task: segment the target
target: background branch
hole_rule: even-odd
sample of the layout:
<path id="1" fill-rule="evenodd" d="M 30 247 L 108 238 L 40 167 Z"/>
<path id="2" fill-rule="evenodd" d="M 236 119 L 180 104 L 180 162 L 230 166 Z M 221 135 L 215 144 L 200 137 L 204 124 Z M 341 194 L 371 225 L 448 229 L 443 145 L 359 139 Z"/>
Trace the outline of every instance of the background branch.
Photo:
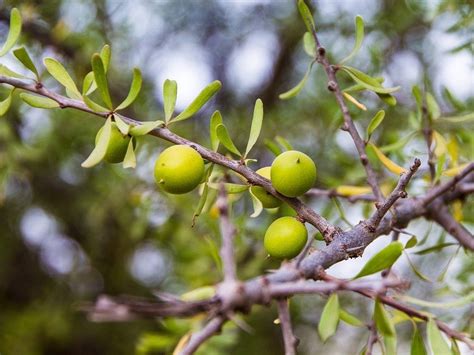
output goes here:
<path id="1" fill-rule="evenodd" d="M 288 299 L 280 299 L 276 301 L 277 305 L 278 313 L 284 341 L 285 355 L 296 355 L 296 348 L 298 343 L 298 339 L 294 336 L 291 323 L 291 316 L 290 316 Z"/>

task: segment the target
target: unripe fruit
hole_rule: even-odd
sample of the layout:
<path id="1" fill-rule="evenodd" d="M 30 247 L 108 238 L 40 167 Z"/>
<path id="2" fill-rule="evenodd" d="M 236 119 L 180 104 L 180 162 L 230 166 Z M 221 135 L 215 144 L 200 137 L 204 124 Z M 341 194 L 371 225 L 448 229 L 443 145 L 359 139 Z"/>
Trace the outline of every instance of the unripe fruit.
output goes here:
<path id="1" fill-rule="evenodd" d="M 110 139 L 107 148 L 104 158 L 105 161 L 109 163 L 118 163 L 122 162 L 125 156 L 131 137 L 128 135 L 123 136 L 116 124 L 117 123 L 112 122 Z M 97 144 L 101 135 L 103 131 L 103 126 L 98 132 L 96 136 L 95 143 Z"/>
<path id="2" fill-rule="evenodd" d="M 281 217 L 273 222 L 268 228 L 265 234 L 264 243 L 265 248 L 269 255 L 276 258 L 285 259 L 290 259 L 296 256 L 301 252 L 305 245 L 308 237 L 307 231 L 303 223 L 302 223 L 293 217 Z"/>
<path id="3" fill-rule="evenodd" d="M 262 187 L 258 186 L 252 186 L 250 189 L 255 196 L 260 200 L 264 208 L 275 208 L 281 205 L 282 201 L 272 195 L 268 192 Z M 270 173 L 271 167 L 265 167 L 256 171 L 256 173 L 270 180 Z"/>
<path id="4" fill-rule="evenodd" d="M 275 158 L 275 159 L 271 167 L 271 178 L 272 184 L 277 191 L 282 194 L 289 197 L 296 197 L 302 195 L 312 187 L 316 179 L 316 166 L 310 157 L 303 153 L 298 151 L 286 151 Z"/>
<path id="5" fill-rule="evenodd" d="M 183 194 L 191 191 L 199 185 L 204 175 L 204 162 L 201 156 L 191 147 L 184 145 L 175 145 L 164 150 L 160 155 L 156 161 L 154 171 L 154 176 L 157 184 L 163 188 L 166 192 L 174 194 Z"/>

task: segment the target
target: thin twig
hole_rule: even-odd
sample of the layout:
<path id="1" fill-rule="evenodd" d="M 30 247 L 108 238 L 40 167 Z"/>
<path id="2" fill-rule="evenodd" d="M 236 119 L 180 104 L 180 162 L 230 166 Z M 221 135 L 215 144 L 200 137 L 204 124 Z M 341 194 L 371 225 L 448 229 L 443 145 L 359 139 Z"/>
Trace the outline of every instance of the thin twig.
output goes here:
<path id="1" fill-rule="evenodd" d="M 208 339 L 220 331 L 223 324 L 225 323 L 226 319 L 220 316 L 216 316 L 209 321 L 202 329 L 195 333 L 191 335 L 189 340 L 180 353 L 180 355 L 190 355 L 194 353 L 199 347 L 201 345 Z"/>
<path id="2" fill-rule="evenodd" d="M 348 196 L 339 193 L 334 189 L 327 190 L 323 189 L 316 188 L 312 188 L 304 195 L 311 197 L 325 197 L 329 198 L 336 197 L 343 198 L 352 203 L 360 201 L 368 202 L 372 202 L 377 201 L 373 194 L 365 194 Z"/>
<path id="3" fill-rule="evenodd" d="M 374 321 L 371 321 L 368 327 L 369 327 L 369 336 L 367 342 L 366 348 L 365 355 L 372 355 L 374 346 L 378 341 L 378 336 L 376 327 Z"/>
<path id="4" fill-rule="evenodd" d="M 276 301 L 277 305 L 279 318 L 283 336 L 285 351 L 285 355 L 296 355 L 296 347 L 298 343 L 298 339 L 294 335 L 292 328 L 291 321 L 291 317 L 289 312 L 289 308 L 288 299 L 280 299 Z"/>
<path id="5" fill-rule="evenodd" d="M 224 282 L 232 282 L 236 280 L 236 266 L 234 254 L 234 239 L 236 231 L 234 225 L 230 222 L 227 194 L 225 188 L 224 183 L 221 183 L 219 189 L 219 195 L 217 201 L 217 207 L 219 211 L 220 229 L 222 241 L 221 243 L 220 254 L 223 265 L 224 278 Z"/>

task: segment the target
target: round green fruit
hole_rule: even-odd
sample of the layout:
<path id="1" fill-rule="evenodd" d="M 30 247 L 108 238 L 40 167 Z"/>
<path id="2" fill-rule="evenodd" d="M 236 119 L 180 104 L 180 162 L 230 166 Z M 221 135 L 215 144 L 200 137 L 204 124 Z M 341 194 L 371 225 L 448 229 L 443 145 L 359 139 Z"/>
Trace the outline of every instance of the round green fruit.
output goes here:
<path id="1" fill-rule="evenodd" d="M 310 157 L 303 153 L 298 151 L 286 151 L 275 158 L 275 159 L 271 167 L 271 178 L 272 184 L 278 192 L 288 197 L 296 197 L 302 195 L 312 187 L 316 179 L 316 166 Z"/>
<path id="2" fill-rule="evenodd" d="M 164 191 L 174 194 L 183 194 L 191 191 L 199 185 L 204 175 L 204 162 L 201 156 L 191 147 L 184 145 L 175 145 L 164 150 L 160 155 L 156 161 L 154 169 L 154 176 L 158 185 L 162 187 Z"/>
<path id="3" fill-rule="evenodd" d="M 282 201 L 272 195 L 268 192 L 262 187 L 258 186 L 252 186 L 250 189 L 255 196 L 260 200 L 264 208 L 275 208 L 281 205 Z M 256 173 L 270 180 L 270 173 L 271 167 L 265 167 L 256 171 Z"/>
<path id="4" fill-rule="evenodd" d="M 306 244 L 308 235 L 304 224 L 293 217 L 281 217 L 273 222 L 268 228 L 265 234 L 264 241 L 264 245 L 266 250 L 270 256 L 281 259 L 290 259 L 298 255 L 302 250 Z"/>
<path id="5" fill-rule="evenodd" d="M 128 135 L 123 136 L 116 124 L 112 121 L 111 134 L 110 138 L 104 158 L 105 161 L 109 163 L 118 163 L 122 162 L 125 156 L 131 137 Z M 97 144 L 101 135 L 103 131 L 103 126 L 98 132 L 96 136 L 95 143 Z"/>

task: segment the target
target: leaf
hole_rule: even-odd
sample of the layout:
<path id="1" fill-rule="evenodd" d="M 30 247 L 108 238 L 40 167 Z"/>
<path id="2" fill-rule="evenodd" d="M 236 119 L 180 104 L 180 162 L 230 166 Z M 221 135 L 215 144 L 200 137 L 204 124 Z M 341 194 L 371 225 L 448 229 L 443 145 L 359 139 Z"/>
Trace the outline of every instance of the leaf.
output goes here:
<path id="1" fill-rule="evenodd" d="M 263 120 L 263 114 L 264 114 L 262 101 L 259 99 L 257 99 L 255 105 L 249 137 L 244 157 L 246 157 L 255 144 L 260 134 Z"/>
<path id="2" fill-rule="evenodd" d="M 427 333 L 428 341 L 430 345 L 433 355 L 442 355 L 451 354 L 451 351 L 448 345 L 444 339 L 434 320 L 430 318 L 427 323 Z"/>
<path id="3" fill-rule="evenodd" d="M 472 112 L 459 116 L 453 116 L 441 117 L 437 119 L 437 122 L 450 123 L 462 123 L 474 121 L 474 112 Z"/>
<path id="4" fill-rule="evenodd" d="M 105 44 L 101 50 L 100 54 L 100 58 L 101 57 L 105 73 L 107 73 L 110 64 L 111 54 L 111 48 L 107 43 L 106 46 Z"/>
<path id="5" fill-rule="evenodd" d="M 305 32 L 304 36 L 303 37 L 303 44 L 305 52 L 312 58 L 315 58 L 316 56 L 316 44 L 313 35 L 309 32 Z"/>
<path id="6" fill-rule="evenodd" d="M 194 212 L 192 220 L 192 227 L 194 227 L 196 219 L 201 214 L 204 207 L 206 203 L 209 189 L 209 187 L 207 183 L 212 172 L 214 167 L 214 163 L 211 163 L 207 169 L 205 173 L 205 176 L 203 180 L 203 188 L 202 193 L 197 206 Z"/>
<path id="7" fill-rule="evenodd" d="M 416 246 L 417 242 L 418 242 L 416 236 L 414 235 L 412 235 L 410 239 L 406 243 L 404 248 L 407 249 L 412 248 L 412 247 Z"/>
<path id="8" fill-rule="evenodd" d="M 440 108 L 436 100 L 432 94 L 430 93 L 426 93 L 426 100 L 427 108 L 431 118 L 434 119 L 436 119 L 440 117 L 441 113 Z"/>
<path id="9" fill-rule="evenodd" d="M 29 94 L 27 93 L 20 93 L 20 98 L 26 103 L 31 106 L 37 108 L 48 109 L 57 108 L 61 106 L 55 101 L 49 98 L 41 96 Z"/>
<path id="10" fill-rule="evenodd" d="M 300 82 L 294 87 L 286 92 L 279 95 L 279 98 L 283 100 L 289 99 L 295 97 L 302 89 L 305 85 L 311 71 L 312 65 L 313 67 L 314 62 L 311 62 L 309 65 L 307 70 L 304 76 Z"/>
<path id="11" fill-rule="evenodd" d="M 29 78 L 25 76 L 15 72 L 9 69 L 9 68 L 2 64 L 0 64 L 0 75 L 2 75 L 15 78 L 24 79 L 29 79 Z"/>
<path id="12" fill-rule="evenodd" d="M 367 141 L 371 139 L 370 138 L 372 134 L 375 130 L 382 122 L 383 121 L 385 116 L 385 111 L 383 110 L 379 110 L 372 119 L 367 128 Z"/>
<path id="13" fill-rule="evenodd" d="M 460 351 L 459 347 L 455 339 L 453 338 L 451 338 L 451 350 L 453 355 L 462 355 Z"/>
<path id="14" fill-rule="evenodd" d="M 397 355 L 397 342 L 396 335 L 392 336 L 385 335 L 383 341 L 384 341 L 385 351 L 384 355 Z"/>
<path id="15" fill-rule="evenodd" d="M 46 57 L 43 61 L 46 68 L 49 73 L 61 84 L 66 88 L 71 95 L 72 98 L 80 100 L 82 99 L 82 97 L 76 86 L 76 85 L 62 64 L 55 59 L 50 57 Z"/>
<path id="16" fill-rule="evenodd" d="M 138 95 L 141 89 L 142 83 L 142 78 L 140 70 L 138 68 L 134 68 L 133 73 L 133 77 L 131 85 L 129 92 L 127 96 L 124 100 L 115 110 L 120 110 L 125 108 L 129 106 L 134 102 Z"/>
<path id="17" fill-rule="evenodd" d="M 395 263 L 402 253 L 403 247 L 402 243 L 397 241 L 391 243 L 376 254 L 366 263 L 358 274 L 354 278 L 354 279 L 369 275 L 377 272 L 381 271 L 390 267 Z"/>
<path id="18" fill-rule="evenodd" d="M 401 137 L 395 142 L 393 143 L 379 148 L 382 152 L 386 153 L 403 148 L 406 144 L 418 134 L 418 132 L 413 132 L 408 135 Z"/>
<path id="19" fill-rule="evenodd" d="M 382 153 L 374 144 L 370 143 L 369 145 L 374 151 L 378 158 L 385 167 L 390 171 L 395 174 L 399 175 L 406 172 L 407 170 L 401 167 L 395 163 Z"/>
<path id="20" fill-rule="evenodd" d="M 0 101 L 0 116 L 3 116 L 8 110 L 11 104 L 13 91 L 15 89 L 11 89 L 6 99 L 2 101 Z"/>
<path id="21" fill-rule="evenodd" d="M 135 137 L 142 136 L 147 134 L 161 125 L 162 125 L 166 124 L 162 120 L 158 120 L 156 121 L 142 122 L 141 124 L 130 128 L 130 135 L 135 136 Z"/>
<path id="22" fill-rule="evenodd" d="M 221 82 L 216 80 L 204 88 L 188 107 L 176 117 L 169 122 L 176 122 L 184 120 L 189 118 L 199 111 L 220 89 L 222 85 Z"/>
<path id="23" fill-rule="evenodd" d="M 98 104 L 88 97 L 89 96 L 84 95 L 82 98 L 85 104 L 94 111 L 100 113 L 105 113 L 110 111 L 109 109 L 99 104 Z"/>
<path id="24" fill-rule="evenodd" d="M 130 130 L 130 126 L 125 122 L 122 119 L 118 114 L 116 114 L 112 117 L 114 117 L 114 120 L 117 125 L 118 128 L 122 134 L 124 136 L 128 134 Z"/>
<path id="25" fill-rule="evenodd" d="M 39 74 L 36 67 L 33 62 L 31 58 L 24 47 L 21 47 L 13 51 L 14 56 L 28 69 L 33 73 L 35 74 L 37 81 L 39 81 Z"/>
<path id="26" fill-rule="evenodd" d="M 191 302 L 200 301 L 212 298 L 216 293 L 216 287 L 214 286 L 203 286 L 190 291 L 185 293 L 180 296 L 180 299 L 184 301 Z"/>
<path id="27" fill-rule="evenodd" d="M 409 303 L 424 307 L 432 308 L 447 309 L 462 307 L 471 303 L 474 301 L 474 292 L 470 292 L 465 296 L 452 301 L 432 302 L 420 299 L 406 295 L 402 295 L 395 297 L 406 303 Z"/>
<path id="28" fill-rule="evenodd" d="M 284 138 L 280 136 L 276 136 L 275 139 L 278 144 L 286 151 L 291 150 L 293 150 L 293 148 L 291 144 Z"/>
<path id="29" fill-rule="evenodd" d="M 341 64 L 349 60 L 357 54 L 362 44 L 364 37 L 364 25 L 363 18 L 359 15 L 358 14 L 355 18 L 355 27 L 356 31 L 354 48 L 353 49 L 350 54 L 346 57 L 340 62 Z"/>
<path id="30" fill-rule="evenodd" d="M 395 106 L 397 104 L 397 100 L 393 95 L 389 94 L 385 94 L 377 93 L 377 95 L 380 99 L 386 103 L 391 106 Z"/>
<path id="31" fill-rule="evenodd" d="M 447 150 L 451 160 L 451 164 L 455 166 L 456 165 L 458 164 L 459 156 L 459 145 L 455 135 L 451 134 L 447 144 Z"/>
<path id="32" fill-rule="evenodd" d="M 268 149 L 276 156 L 280 155 L 282 152 L 282 150 L 277 144 L 270 140 L 266 139 L 264 143 L 264 144 L 267 148 Z"/>
<path id="33" fill-rule="evenodd" d="M 412 93 L 415 99 L 417 106 L 418 110 L 422 111 L 421 110 L 423 105 L 423 99 L 421 91 L 419 87 L 420 86 L 414 85 L 412 88 Z"/>
<path id="34" fill-rule="evenodd" d="M 232 140 L 229 135 L 228 131 L 224 124 L 218 124 L 216 128 L 216 130 L 217 136 L 220 142 L 231 152 L 239 156 L 241 156 L 241 154 L 234 144 Z"/>
<path id="35" fill-rule="evenodd" d="M 89 95 L 93 92 L 94 92 L 97 87 L 97 86 L 94 79 L 94 73 L 91 71 L 84 77 L 83 82 L 82 94 L 85 95 Z"/>
<path id="36" fill-rule="evenodd" d="M 166 124 L 170 119 L 174 112 L 177 96 L 177 82 L 173 80 L 166 79 L 163 85 L 163 99 L 165 118 Z"/>
<path id="37" fill-rule="evenodd" d="M 259 216 L 263 210 L 263 206 L 261 202 L 253 193 L 251 189 L 248 189 L 249 193 L 250 193 L 253 205 L 254 212 L 250 215 L 251 218 L 255 218 Z"/>
<path id="38" fill-rule="evenodd" d="M 446 157 L 446 153 L 444 153 L 439 156 L 436 162 L 436 166 L 435 173 L 434 183 L 438 183 L 438 182 L 440 179 L 445 167 Z"/>
<path id="39" fill-rule="evenodd" d="M 88 158 L 80 165 L 85 168 L 89 168 L 94 166 L 98 164 L 104 157 L 106 153 L 109 141 L 111 136 L 112 124 L 111 117 L 108 117 L 103 127 L 102 132 L 94 149 L 90 154 Z"/>
<path id="40" fill-rule="evenodd" d="M 413 336 L 411 346 L 410 355 L 427 355 L 424 342 L 422 337 L 417 327 L 415 327 L 414 335 Z"/>
<path id="41" fill-rule="evenodd" d="M 436 144 L 434 152 L 437 158 L 444 154 L 447 153 L 447 142 L 445 138 L 438 132 L 435 129 L 433 132 L 433 138 Z"/>
<path id="42" fill-rule="evenodd" d="M 355 105 L 355 106 L 364 111 L 368 110 L 367 109 L 367 107 L 363 104 L 361 103 L 351 95 L 346 92 L 342 92 L 343 96 L 349 101 Z"/>
<path id="43" fill-rule="evenodd" d="M 96 53 L 92 57 L 91 63 L 94 75 L 94 78 L 102 98 L 107 107 L 108 107 L 111 111 L 113 107 L 109 91 L 105 70 L 103 62 L 101 56 Z"/>
<path id="44" fill-rule="evenodd" d="M 217 151 L 219 146 L 219 139 L 217 135 L 217 126 L 223 123 L 222 117 L 219 111 L 215 111 L 211 117 L 210 122 L 210 135 L 211 147 L 213 151 Z"/>
<path id="45" fill-rule="evenodd" d="M 444 95 L 447 100 L 455 110 L 462 111 L 465 109 L 465 105 L 457 98 L 454 96 L 448 88 L 444 87 L 443 92 Z"/>
<path id="46" fill-rule="evenodd" d="M 125 156 L 123 162 L 123 168 L 135 168 L 136 166 L 136 158 L 134 150 L 134 137 L 132 137 L 129 142 Z"/>
<path id="47" fill-rule="evenodd" d="M 432 252 L 438 252 L 445 248 L 450 246 L 457 245 L 457 243 L 441 243 L 436 245 L 416 252 L 414 253 L 418 255 L 423 255 L 428 254 Z"/>
<path id="48" fill-rule="evenodd" d="M 20 35 L 22 26 L 22 21 L 20 12 L 17 8 L 13 8 L 10 13 L 10 22 L 9 31 L 6 40 L 3 46 L 0 50 L 0 57 L 8 53 L 10 49 L 14 46 L 18 39 Z"/>
<path id="49" fill-rule="evenodd" d="M 312 34 L 315 30 L 315 25 L 313 17 L 308 7 L 303 0 L 298 0 L 297 6 L 301 16 L 306 26 L 307 30 Z"/>
<path id="50" fill-rule="evenodd" d="M 224 185 L 225 189 L 228 194 L 235 194 L 244 192 L 248 190 L 250 186 L 246 185 L 231 183 L 224 183 Z M 211 188 L 217 190 L 221 189 L 220 188 L 220 183 L 208 183 L 207 185 Z"/>
<path id="51" fill-rule="evenodd" d="M 335 189 L 336 193 L 342 196 L 353 196 L 367 194 L 372 192 L 372 188 L 365 186 L 356 186 L 344 185 L 340 185 Z"/>
<path id="52" fill-rule="evenodd" d="M 318 332 L 321 339 L 324 342 L 335 333 L 339 320 L 339 316 L 340 310 L 338 297 L 336 293 L 333 293 L 329 298 L 322 312 L 318 327 Z"/>
<path id="53" fill-rule="evenodd" d="M 468 167 L 471 163 L 464 163 L 466 164 L 459 165 L 450 169 L 446 170 L 443 172 L 442 173 L 443 176 L 446 176 L 453 177 L 461 173 L 464 169 Z"/>
<path id="54" fill-rule="evenodd" d="M 384 88 L 378 81 L 366 74 L 354 68 L 346 66 L 342 66 L 341 69 L 345 71 L 355 82 L 376 93 L 385 94 L 389 94 L 394 92 L 400 89 L 400 86 L 389 88 Z"/>
<path id="55" fill-rule="evenodd" d="M 377 300 L 375 303 L 373 316 L 377 329 L 382 335 L 387 336 L 392 336 L 396 335 L 395 327 L 390 316 L 384 307 L 382 303 Z"/>
<path id="56" fill-rule="evenodd" d="M 413 263 L 409 256 L 408 257 L 408 253 L 405 253 L 405 257 L 406 256 L 411 268 L 412 268 L 413 272 L 422 280 L 431 283 L 433 282 L 430 278 L 425 275 L 420 271 L 418 269 Z"/>
<path id="57" fill-rule="evenodd" d="M 350 325 L 357 327 L 362 327 L 366 325 L 355 316 L 341 308 L 339 310 L 339 319 Z"/>

